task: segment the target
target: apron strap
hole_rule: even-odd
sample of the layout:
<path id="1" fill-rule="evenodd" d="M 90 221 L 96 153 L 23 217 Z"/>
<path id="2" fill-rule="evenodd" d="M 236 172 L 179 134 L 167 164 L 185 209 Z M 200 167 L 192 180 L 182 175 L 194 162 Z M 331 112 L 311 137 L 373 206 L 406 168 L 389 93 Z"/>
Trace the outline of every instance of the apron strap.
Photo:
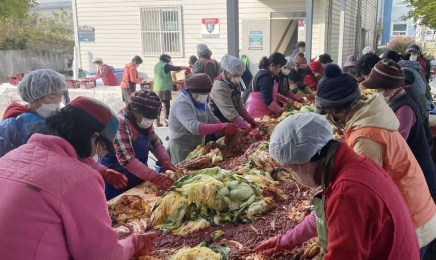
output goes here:
<path id="1" fill-rule="evenodd" d="M 339 144 L 340 143 L 334 142 L 332 144 L 331 142 L 329 149 L 327 153 L 326 162 L 326 170 L 323 175 L 322 178 L 321 186 L 324 191 L 331 181 L 331 175 L 333 168 L 334 156 L 336 151 Z"/>

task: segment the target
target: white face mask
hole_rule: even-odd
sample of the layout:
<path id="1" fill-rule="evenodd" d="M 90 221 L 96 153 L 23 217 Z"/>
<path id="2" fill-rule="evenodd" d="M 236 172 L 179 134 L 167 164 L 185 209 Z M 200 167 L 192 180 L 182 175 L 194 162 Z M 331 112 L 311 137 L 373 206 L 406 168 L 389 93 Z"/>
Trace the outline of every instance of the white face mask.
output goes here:
<path id="1" fill-rule="evenodd" d="M 282 73 L 285 75 L 288 75 L 290 72 L 290 70 L 288 69 L 282 69 Z"/>
<path id="2" fill-rule="evenodd" d="M 97 65 L 96 63 L 96 66 L 99 70 L 102 66 L 98 64 Z"/>
<path id="3" fill-rule="evenodd" d="M 231 82 L 235 84 L 238 84 L 240 82 L 241 78 L 242 77 L 234 77 L 236 78 L 231 78 Z"/>
<path id="4" fill-rule="evenodd" d="M 52 113 L 59 110 L 60 109 L 60 105 L 59 103 L 53 104 L 48 104 L 42 103 L 42 105 L 38 108 L 36 110 L 37 114 L 44 118 L 45 118 L 49 117 Z"/>
<path id="5" fill-rule="evenodd" d="M 411 55 L 410 58 L 411 61 L 417 61 L 418 59 L 418 55 Z"/>
<path id="6" fill-rule="evenodd" d="M 144 117 L 143 117 L 141 121 L 140 126 L 143 129 L 147 129 L 151 126 L 152 126 L 154 120 L 152 119 L 148 119 Z"/>
<path id="7" fill-rule="evenodd" d="M 199 94 L 197 100 L 198 102 L 202 103 L 206 103 L 208 96 L 209 95 L 203 95 Z"/>
<path id="8" fill-rule="evenodd" d="M 383 98 L 386 103 L 389 102 L 390 98 L 390 96 L 385 97 L 384 94 L 384 92 L 382 91 L 380 92 L 374 92 L 373 95 L 378 96 L 382 98 Z"/>

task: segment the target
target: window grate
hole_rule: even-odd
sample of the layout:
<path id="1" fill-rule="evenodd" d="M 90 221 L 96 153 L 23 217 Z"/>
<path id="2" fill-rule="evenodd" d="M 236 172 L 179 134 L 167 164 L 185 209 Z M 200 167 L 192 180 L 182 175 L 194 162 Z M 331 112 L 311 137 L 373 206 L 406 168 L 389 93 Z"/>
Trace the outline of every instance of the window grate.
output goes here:
<path id="1" fill-rule="evenodd" d="M 144 56 L 159 56 L 164 53 L 174 57 L 183 57 L 183 48 L 182 13 L 181 15 L 182 8 L 179 6 L 169 6 L 167 7 L 159 7 L 141 8 L 141 32 L 142 50 Z"/>

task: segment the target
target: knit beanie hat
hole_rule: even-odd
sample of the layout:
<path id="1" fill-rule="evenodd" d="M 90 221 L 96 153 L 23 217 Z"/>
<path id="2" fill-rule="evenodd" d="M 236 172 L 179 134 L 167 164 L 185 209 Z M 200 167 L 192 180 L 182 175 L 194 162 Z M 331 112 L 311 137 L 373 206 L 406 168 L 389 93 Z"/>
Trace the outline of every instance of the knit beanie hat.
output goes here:
<path id="1" fill-rule="evenodd" d="M 414 52 L 419 53 L 421 52 L 421 48 L 417 45 L 416 44 L 412 44 L 408 46 L 406 50 L 406 54 L 407 53 L 410 51 L 416 51 Z"/>
<path id="2" fill-rule="evenodd" d="M 148 119 L 155 119 L 157 118 L 162 104 L 161 100 L 158 95 L 154 92 L 150 90 L 149 90 L 144 89 L 139 91 L 133 92 L 130 96 L 130 103 L 132 107 L 136 109 L 140 112 L 142 116 Z"/>
<path id="3" fill-rule="evenodd" d="M 320 61 L 315 61 L 311 62 L 309 66 L 311 70 L 313 73 L 317 73 L 322 74 L 323 72 L 323 67 Z"/>
<path id="4" fill-rule="evenodd" d="M 70 102 L 66 107 L 62 108 L 63 109 L 69 108 L 75 118 L 90 126 L 94 131 L 98 133 L 105 138 L 106 142 L 106 148 L 110 153 L 115 154 L 113 143 L 119 126 L 119 121 L 117 117 L 111 110 L 107 105 L 100 101 L 92 98 L 84 97 L 78 97 Z"/>
<path id="5" fill-rule="evenodd" d="M 297 66 L 298 65 L 302 65 L 307 64 L 307 61 L 305 57 L 304 58 L 304 54 L 303 52 L 299 52 L 294 58 L 294 60 Z"/>
<path id="6" fill-rule="evenodd" d="M 186 89 L 190 91 L 192 93 L 207 93 L 211 92 L 212 84 L 211 80 L 207 74 L 201 73 L 199 74 L 194 74 L 186 76 L 185 81 L 185 85 Z"/>
<path id="7" fill-rule="evenodd" d="M 379 61 L 376 65 L 371 71 L 368 78 L 361 83 L 365 88 L 372 89 L 382 88 L 385 89 L 395 89 L 399 88 L 405 84 L 405 76 L 404 72 L 398 64 L 392 60 L 385 60 L 387 59 Z"/>
<path id="8" fill-rule="evenodd" d="M 18 86 L 18 94 L 24 101 L 29 102 L 34 102 L 43 97 L 50 94 L 67 90 L 67 86 L 65 77 L 59 73 L 53 70 L 49 69 L 38 69 L 40 70 L 35 70 L 25 75 L 22 80 Z"/>
<path id="9" fill-rule="evenodd" d="M 338 65 L 334 64 L 328 64 L 324 69 L 324 76 L 318 84 L 318 87 L 315 99 L 316 103 L 316 112 L 322 114 L 322 108 L 334 108 L 345 104 L 349 102 L 361 98 L 361 93 L 358 87 L 358 83 L 354 77 L 349 74 L 342 72 Z"/>

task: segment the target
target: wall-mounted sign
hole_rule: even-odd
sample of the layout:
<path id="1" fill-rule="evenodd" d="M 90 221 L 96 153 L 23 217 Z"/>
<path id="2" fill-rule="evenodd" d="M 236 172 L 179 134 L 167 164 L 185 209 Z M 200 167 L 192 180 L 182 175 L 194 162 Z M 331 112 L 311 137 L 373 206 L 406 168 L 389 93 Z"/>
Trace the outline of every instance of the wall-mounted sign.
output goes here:
<path id="1" fill-rule="evenodd" d="M 95 42 L 95 32 L 94 27 L 84 26 L 79 26 L 78 29 L 78 38 L 79 42 Z"/>
<path id="2" fill-rule="evenodd" d="M 249 38 L 249 44 L 248 49 L 251 50 L 263 50 L 263 36 L 262 31 L 250 31 Z"/>
<path id="3" fill-rule="evenodd" d="M 201 26 L 202 30 L 202 38 L 219 38 L 220 30 L 219 18 L 202 18 L 202 22 Z"/>
<path id="4" fill-rule="evenodd" d="M 298 19 L 298 24 L 299 30 L 304 30 L 305 24 L 305 19 Z"/>

